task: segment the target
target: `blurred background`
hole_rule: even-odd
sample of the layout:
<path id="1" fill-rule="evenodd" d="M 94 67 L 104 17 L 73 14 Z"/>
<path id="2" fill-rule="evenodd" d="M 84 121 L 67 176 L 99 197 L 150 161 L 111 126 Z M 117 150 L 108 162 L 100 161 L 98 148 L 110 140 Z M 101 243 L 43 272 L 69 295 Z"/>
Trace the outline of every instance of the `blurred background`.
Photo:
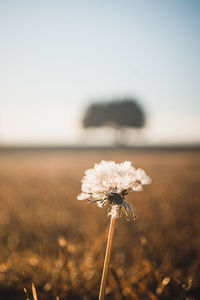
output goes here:
<path id="1" fill-rule="evenodd" d="M 1 45 L 0 68 L 1 87 L 0 92 L 0 145 L 90 145 L 115 144 L 115 131 L 108 120 L 95 129 L 94 125 L 85 131 L 82 120 L 89 106 L 94 103 L 105 103 L 115 100 L 134 99 L 143 109 L 145 116 L 145 122 L 141 130 L 129 130 L 127 143 L 148 145 L 173 144 L 199 144 L 200 140 L 199 126 L 200 122 L 199 113 L 200 109 L 199 92 L 200 59 L 199 61 L 200 43 L 199 31 L 200 23 L 200 4 L 198 0 L 138 1 L 33 1 L 0 1 L 0 41 Z"/>
<path id="2" fill-rule="evenodd" d="M 129 160 L 137 168 L 143 168 L 152 179 L 152 183 L 143 192 L 129 194 L 126 199 L 134 206 L 137 218 L 128 222 L 123 216 L 117 222 L 105 299 L 120 300 L 200 300 L 200 150 L 200 86 L 199 82 L 200 76 L 200 0 L 140 0 L 46 1 L 0 0 L 0 205 L 0 299 L 13 300 L 33 300 L 31 285 L 35 284 L 39 300 L 80 300 L 97 300 L 106 244 L 108 224 L 107 208 L 100 209 L 94 204 L 75 200 L 81 189 L 81 180 L 85 170 L 104 159 L 119 162 Z"/>

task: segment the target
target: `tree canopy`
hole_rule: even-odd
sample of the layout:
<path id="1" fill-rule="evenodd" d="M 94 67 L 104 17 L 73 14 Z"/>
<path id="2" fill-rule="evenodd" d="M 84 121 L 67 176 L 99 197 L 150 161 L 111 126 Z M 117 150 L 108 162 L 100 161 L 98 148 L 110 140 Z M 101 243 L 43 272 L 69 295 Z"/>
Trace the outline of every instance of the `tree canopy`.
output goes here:
<path id="1" fill-rule="evenodd" d="M 140 105 L 133 99 L 129 98 L 124 98 L 126 99 L 113 100 L 109 102 L 103 102 L 105 103 L 100 102 L 92 103 L 87 109 L 84 116 L 83 121 L 83 126 L 86 128 L 93 127 L 110 126 L 118 128 L 127 127 L 140 128 L 144 127 L 145 123 L 145 115 Z"/>

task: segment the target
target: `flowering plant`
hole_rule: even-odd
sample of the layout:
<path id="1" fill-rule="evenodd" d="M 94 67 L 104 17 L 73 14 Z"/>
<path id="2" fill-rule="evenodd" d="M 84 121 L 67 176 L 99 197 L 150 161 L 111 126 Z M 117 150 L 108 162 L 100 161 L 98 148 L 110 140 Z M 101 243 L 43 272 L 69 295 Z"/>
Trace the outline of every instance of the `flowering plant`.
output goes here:
<path id="1" fill-rule="evenodd" d="M 109 213 L 107 213 L 113 217 L 119 217 L 122 210 L 124 212 L 127 218 L 131 215 L 135 218 L 135 216 L 132 205 L 125 200 L 125 196 L 132 191 L 143 191 L 143 186 L 151 183 L 150 177 L 146 174 L 144 170 L 140 169 L 136 169 L 132 166 L 130 161 L 126 161 L 121 163 L 116 163 L 113 161 L 106 161 L 102 160 L 99 164 L 95 164 L 94 169 L 89 169 L 85 171 L 85 175 L 82 180 L 82 193 L 77 196 L 78 200 L 83 200 L 88 199 L 89 203 L 96 202 L 99 207 L 103 207 L 106 203 L 108 205 Z"/>
<path id="2" fill-rule="evenodd" d="M 115 224 L 116 219 L 119 218 L 121 211 L 123 211 L 128 219 L 130 213 L 135 219 L 135 215 L 133 211 L 132 205 L 125 200 L 125 196 L 132 191 L 143 191 L 143 186 L 151 183 L 150 177 L 146 174 L 144 170 L 140 169 L 135 169 L 131 164 L 131 162 L 127 161 L 120 163 L 116 163 L 113 161 L 102 161 L 98 164 L 95 164 L 94 169 L 89 169 L 85 171 L 85 175 L 82 180 L 82 193 L 77 196 L 78 200 L 83 200 L 88 199 L 89 203 L 96 202 L 98 206 L 102 207 L 107 203 L 109 210 L 109 215 L 111 215 L 110 225 L 109 230 L 106 251 L 99 295 L 99 300 L 104 300 L 110 258 Z"/>

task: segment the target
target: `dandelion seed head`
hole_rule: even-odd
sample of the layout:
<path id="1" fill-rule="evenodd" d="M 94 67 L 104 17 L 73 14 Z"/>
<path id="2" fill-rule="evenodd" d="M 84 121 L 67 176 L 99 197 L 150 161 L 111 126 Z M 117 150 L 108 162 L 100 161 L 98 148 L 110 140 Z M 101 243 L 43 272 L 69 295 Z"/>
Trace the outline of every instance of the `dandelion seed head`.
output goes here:
<path id="1" fill-rule="evenodd" d="M 103 206 L 107 203 L 109 207 L 109 215 L 116 215 L 116 205 L 118 206 L 118 210 L 122 208 L 126 214 L 134 212 L 132 207 L 124 198 L 125 195 L 132 191 L 143 191 L 143 186 L 151 183 L 150 177 L 146 174 L 144 170 L 140 169 L 135 169 L 132 165 L 130 161 L 125 161 L 121 163 L 117 163 L 113 161 L 106 161 L 102 160 L 99 164 L 95 164 L 94 168 L 86 170 L 81 182 L 82 182 L 82 193 L 76 198 L 79 200 L 83 200 L 87 199 L 91 202 L 96 202 L 99 207 Z"/>

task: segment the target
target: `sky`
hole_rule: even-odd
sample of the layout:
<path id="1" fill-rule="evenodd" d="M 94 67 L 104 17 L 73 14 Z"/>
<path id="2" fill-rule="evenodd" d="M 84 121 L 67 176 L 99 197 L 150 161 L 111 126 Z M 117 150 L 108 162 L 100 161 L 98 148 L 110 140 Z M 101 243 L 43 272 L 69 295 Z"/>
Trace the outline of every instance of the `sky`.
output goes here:
<path id="1" fill-rule="evenodd" d="M 81 126 L 81 119 L 87 106 L 95 99 L 106 99 L 130 96 L 135 97 L 143 106 L 147 116 L 147 125 L 143 133 L 143 142 L 150 144 L 159 143 L 200 143 L 200 54 L 200 1 L 196 0 L 114 0 L 72 1 L 62 0 L 24 1 L 0 0 L 0 144 L 75 144 L 93 140 L 94 136 L 99 137 L 100 141 L 107 136 L 109 141 L 109 130 L 106 134 L 101 130 L 94 134 L 86 135 Z"/>

